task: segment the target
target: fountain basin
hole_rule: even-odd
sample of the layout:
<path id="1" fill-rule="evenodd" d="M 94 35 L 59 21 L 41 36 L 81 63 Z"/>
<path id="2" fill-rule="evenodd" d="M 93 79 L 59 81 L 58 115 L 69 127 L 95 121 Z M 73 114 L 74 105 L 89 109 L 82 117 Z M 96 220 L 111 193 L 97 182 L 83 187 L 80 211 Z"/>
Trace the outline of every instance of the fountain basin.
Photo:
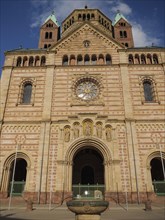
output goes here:
<path id="1" fill-rule="evenodd" d="M 70 200 L 72 201 L 68 201 L 67 204 L 68 209 L 74 213 L 75 213 L 76 217 L 76 220 L 89 220 L 87 219 L 94 220 L 100 220 L 100 216 L 102 212 L 103 212 L 108 208 L 109 204 L 109 202 L 101 200 Z"/>

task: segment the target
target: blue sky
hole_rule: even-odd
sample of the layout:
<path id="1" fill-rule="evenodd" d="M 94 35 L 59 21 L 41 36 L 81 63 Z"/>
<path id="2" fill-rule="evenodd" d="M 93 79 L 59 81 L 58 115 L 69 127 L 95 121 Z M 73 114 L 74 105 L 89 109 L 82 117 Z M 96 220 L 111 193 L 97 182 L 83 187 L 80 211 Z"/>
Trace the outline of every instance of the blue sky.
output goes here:
<path id="1" fill-rule="evenodd" d="M 135 46 L 139 47 L 144 46 L 151 46 L 153 42 L 154 46 L 165 46 L 165 0 L 0 0 L 0 67 L 2 67 L 4 62 L 4 51 L 5 51 L 21 47 L 20 45 L 24 48 L 38 48 L 39 33 L 39 29 L 44 20 L 50 15 L 53 10 L 59 23 L 60 23 L 68 16 L 70 12 L 77 8 L 83 8 L 86 4 L 90 8 L 98 8 L 104 13 L 112 20 L 113 20 L 117 10 L 119 10 L 127 19 L 132 25 L 133 29 L 133 33 Z"/>

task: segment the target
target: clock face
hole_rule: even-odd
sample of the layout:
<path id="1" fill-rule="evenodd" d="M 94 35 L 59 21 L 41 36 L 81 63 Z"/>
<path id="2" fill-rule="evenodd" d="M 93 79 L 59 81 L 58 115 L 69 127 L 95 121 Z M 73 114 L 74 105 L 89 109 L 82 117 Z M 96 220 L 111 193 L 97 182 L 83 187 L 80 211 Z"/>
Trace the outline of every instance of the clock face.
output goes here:
<path id="1" fill-rule="evenodd" d="M 93 99 L 98 95 L 98 91 L 99 91 L 98 87 L 94 82 L 90 81 L 84 81 L 77 85 L 76 92 L 77 96 L 82 99 L 85 100 L 89 100 Z"/>

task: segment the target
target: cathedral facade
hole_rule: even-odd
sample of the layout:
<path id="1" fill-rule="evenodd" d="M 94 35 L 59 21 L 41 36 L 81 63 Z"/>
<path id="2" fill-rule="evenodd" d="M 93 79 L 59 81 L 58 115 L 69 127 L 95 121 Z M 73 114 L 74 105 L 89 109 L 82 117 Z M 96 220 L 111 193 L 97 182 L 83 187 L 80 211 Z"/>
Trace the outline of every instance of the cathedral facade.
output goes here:
<path id="1" fill-rule="evenodd" d="M 160 47 L 153 47 L 135 48 L 134 44 L 131 25 L 123 15 L 118 12 L 113 22 L 98 9 L 76 9 L 62 22 L 61 29 L 53 13 L 46 19 L 40 30 L 39 49 L 18 49 L 5 52 L 5 60 L 1 80 L 1 118 L 0 197 L 5 198 L 14 195 L 30 198 L 35 202 L 42 203 L 60 203 L 73 197 L 80 198 L 84 196 L 84 190 L 88 189 L 89 197 L 93 197 L 95 189 L 101 191 L 103 197 L 108 200 L 135 202 L 141 202 L 157 195 L 158 191 L 162 192 L 161 188 L 165 178 L 164 170 L 165 158 L 164 110 L 165 102 L 165 49 Z"/>

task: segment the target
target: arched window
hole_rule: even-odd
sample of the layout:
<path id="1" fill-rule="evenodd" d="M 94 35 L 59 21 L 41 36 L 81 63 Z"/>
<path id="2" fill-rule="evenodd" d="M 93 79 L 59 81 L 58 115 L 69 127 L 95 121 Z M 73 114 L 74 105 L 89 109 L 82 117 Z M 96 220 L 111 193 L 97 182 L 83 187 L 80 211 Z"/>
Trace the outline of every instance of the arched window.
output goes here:
<path id="1" fill-rule="evenodd" d="M 35 66 L 39 66 L 40 62 L 39 64 L 40 61 L 39 56 L 36 56 L 35 59 Z"/>
<path id="2" fill-rule="evenodd" d="M 129 64 L 134 64 L 133 57 L 133 55 L 131 54 L 129 54 L 129 59 L 128 57 Z"/>
<path id="3" fill-rule="evenodd" d="M 95 16 L 92 12 L 91 17 L 93 20 L 95 17 Z"/>
<path id="4" fill-rule="evenodd" d="M 112 64 L 112 60 L 110 55 L 108 53 L 106 56 L 106 64 L 108 65 Z"/>
<path id="5" fill-rule="evenodd" d="M 147 54 L 147 64 L 152 64 L 152 59 L 150 54 Z"/>
<path id="6" fill-rule="evenodd" d="M 42 56 L 41 59 L 41 66 L 45 66 L 46 62 L 46 60 L 45 56 Z"/>
<path id="7" fill-rule="evenodd" d="M 128 43 L 125 43 L 125 46 L 128 47 Z"/>
<path id="8" fill-rule="evenodd" d="M 154 101 L 154 97 L 153 84 L 150 80 L 144 80 L 143 83 L 144 95 L 145 101 L 150 102 L 150 101 Z"/>
<path id="9" fill-rule="evenodd" d="M 48 39 L 48 32 L 46 32 L 45 35 L 45 39 Z"/>
<path id="10" fill-rule="evenodd" d="M 44 48 L 47 48 L 48 47 L 47 44 L 44 44 Z"/>
<path id="11" fill-rule="evenodd" d="M 135 54 L 135 64 L 140 64 L 140 62 L 139 55 L 137 54 Z"/>
<path id="12" fill-rule="evenodd" d="M 77 58 L 77 63 L 78 65 L 82 65 L 83 64 L 83 60 L 82 55 L 78 55 Z"/>
<path id="13" fill-rule="evenodd" d="M 153 56 L 153 62 L 154 64 L 158 64 L 158 57 L 155 53 Z"/>
<path id="14" fill-rule="evenodd" d="M 120 38 L 123 38 L 123 31 L 120 31 Z"/>
<path id="15" fill-rule="evenodd" d="M 35 59 L 31 56 L 29 59 L 29 66 L 33 66 L 34 60 Z"/>
<path id="16" fill-rule="evenodd" d="M 72 55 L 70 57 L 70 65 L 75 65 L 75 57 L 76 56 Z"/>
<path id="17" fill-rule="evenodd" d="M 85 65 L 89 65 L 90 63 L 90 59 L 89 55 L 86 54 L 84 58 L 84 63 Z"/>
<path id="18" fill-rule="evenodd" d="M 82 17 L 81 14 L 78 14 L 78 20 L 81 20 Z"/>
<path id="19" fill-rule="evenodd" d="M 52 32 L 49 32 L 49 39 L 52 39 Z"/>
<path id="20" fill-rule="evenodd" d="M 32 83 L 30 82 L 28 82 L 24 84 L 23 89 L 22 103 L 29 104 L 31 102 L 32 88 Z"/>
<path id="21" fill-rule="evenodd" d="M 93 65 L 97 64 L 97 58 L 95 54 L 93 54 L 91 58 L 91 61 Z"/>
<path id="22" fill-rule="evenodd" d="M 99 57 L 99 64 L 104 64 L 104 58 L 103 54 L 100 54 Z"/>
<path id="23" fill-rule="evenodd" d="M 153 158 L 150 163 L 151 167 L 151 171 L 152 181 L 162 181 L 164 180 L 163 167 L 164 166 L 165 168 L 165 161 L 162 157 L 162 159 L 159 157 L 155 157 L 157 158 Z"/>
<path id="24" fill-rule="evenodd" d="M 125 30 L 123 33 L 124 38 L 127 38 L 127 32 Z"/>
<path id="25" fill-rule="evenodd" d="M 86 20 L 86 14 L 83 14 L 83 20 Z"/>
<path id="26" fill-rule="evenodd" d="M 145 55 L 143 53 L 141 56 L 141 64 L 146 64 L 146 62 Z"/>
<path id="27" fill-rule="evenodd" d="M 28 66 L 28 59 L 26 55 L 23 59 L 23 66 Z"/>
<path id="28" fill-rule="evenodd" d="M 20 57 L 18 57 L 17 60 L 16 66 L 19 67 L 20 67 L 22 62 L 22 58 Z"/>
<path id="29" fill-rule="evenodd" d="M 87 20 L 90 20 L 90 14 L 87 14 Z"/>
<path id="30" fill-rule="evenodd" d="M 68 57 L 69 56 L 65 55 L 63 57 L 62 65 L 68 65 Z"/>

